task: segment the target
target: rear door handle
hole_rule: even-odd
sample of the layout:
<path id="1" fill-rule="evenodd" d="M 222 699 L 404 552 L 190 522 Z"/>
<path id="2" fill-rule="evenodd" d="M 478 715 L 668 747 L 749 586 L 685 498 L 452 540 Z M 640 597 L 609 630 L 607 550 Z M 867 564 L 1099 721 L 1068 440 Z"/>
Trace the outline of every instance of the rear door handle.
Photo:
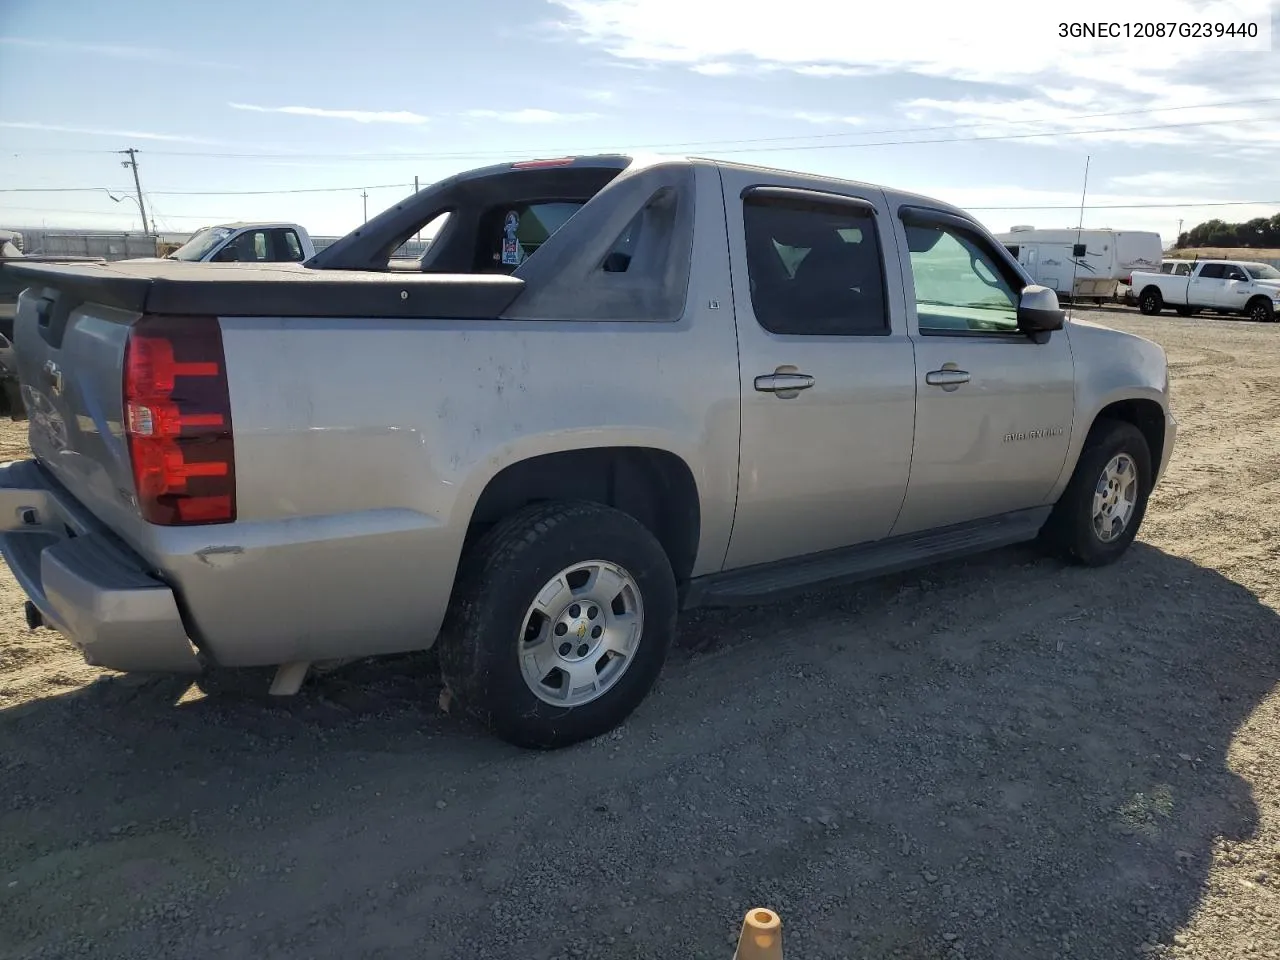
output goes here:
<path id="1" fill-rule="evenodd" d="M 754 387 L 756 391 L 773 393 L 784 398 L 796 395 L 800 391 L 814 386 L 816 380 L 813 376 L 797 373 L 774 373 L 774 374 L 758 376 L 754 379 Z"/>
<path id="2" fill-rule="evenodd" d="M 969 372 L 953 368 L 946 368 L 938 370 L 931 371 L 926 374 L 925 380 L 928 385 L 939 386 L 954 389 L 961 384 L 969 382 L 971 377 Z"/>

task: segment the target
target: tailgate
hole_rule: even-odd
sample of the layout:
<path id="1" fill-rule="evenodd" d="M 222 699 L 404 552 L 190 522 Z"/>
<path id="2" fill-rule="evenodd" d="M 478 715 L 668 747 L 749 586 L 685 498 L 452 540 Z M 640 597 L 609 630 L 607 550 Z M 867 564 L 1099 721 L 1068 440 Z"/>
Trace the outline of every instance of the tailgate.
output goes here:
<path id="1" fill-rule="evenodd" d="M 87 270 L 92 268 L 25 267 L 21 272 L 30 285 L 20 297 L 14 325 L 14 350 L 23 399 L 29 415 L 29 440 L 33 454 L 79 502 L 127 538 L 142 525 L 135 503 L 129 452 L 122 424 L 122 366 L 130 325 L 140 316 L 139 309 L 129 309 L 132 300 L 140 308 L 147 289 L 131 278 L 114 283 L 110 277 L 99 278 L 100 292 L 81 282 L 82 276 L 59 277 L 59 270 Z"/>

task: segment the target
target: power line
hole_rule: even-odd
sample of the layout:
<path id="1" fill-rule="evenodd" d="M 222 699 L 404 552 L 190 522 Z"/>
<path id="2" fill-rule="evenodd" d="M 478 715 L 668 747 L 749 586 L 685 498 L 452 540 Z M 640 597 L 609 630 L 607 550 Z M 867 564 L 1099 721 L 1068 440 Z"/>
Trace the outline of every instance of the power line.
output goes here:
<path id="1" fill-rule="evenodd" d="M 1280 200 L 1251 200 L 1249 201 L 1225 201 L 1173 203 L 1127 204 L 1095 204 L 1083 206 L 1084 210 L 1125 209 L 1173 209 L 1226 206 L 1259 206 L 1280 205 Z M 978 206 L 965 206 L 962 208 L 971 211 L 1068 210 L 1082 209 L 1079 204 L 1063 205 Z"/>
<path id="2" fill-rule="evenodd" d="M 964 123 L 888 128 L 866 131 L 841 131 L 835 133 L 635 144 L 629 149 L 646 150 L 780 143 L 793 144 L 800 141 L 978 128 L 996 125 L 1007 126 L 1056 123 L 1197 109 L 1206 109 L 1280 102 L 1280 96 L 1178 106 L 1071 115 L 1063 117 L 1014 120 L 989 119 Z M 416 159 L 480 159 L 522 155 L 528 151 L 483 151 L 477 152 L 443 151 L 392 154 L 231 152 L 149 150 L 149 154 L 159 156 L 225 159 L 338 159 L 355 161 L 392 162 Z M 1258 122 L 1272 117 L 1258 117 L 1171 124 L 1167 128 L 1233 123 Z M 1036 135 L 1078 135 L 1092 133 L 1162 129 L 1165 125 L 1089 131 L 1054 131 Z M 548 152 L 563 154 L 581 154 L 607 151 L 614 147 L 576 147 L 567 149 L 543 148 Z M 1019 135 L 1010 135 L 968 139 L 1014 139 Z M 947 140 L 910 140 L 903 143 L 954 142 Z M 850 147 L 884 145 L 854 143 L 833 145 Z M 822 148 L 822 146 L 792 145 L 788 149 Z M 65 151 L 69 152 L 90 153 L 99 151 Z"/>
<path id="3" fill-rule="evenodd" d="M 1062 137 L 1121 132 L 1134 132 L 1260 122 L 1276 119 L 1277 114 L 1253 117 L 1081 130 L 1055 130 L 1018 134 L 999 134 L 969 137 L 892 140 L 844 143 L 796 143 L 792 141 L 839 137 L 870 136 L 886 133 L 906 133 L 1032 123 L 1063 123 L 1084 117 L 1059 118 L 1051 120 L 1013 121 L 991 120 L 979 123 L 910 128 L 881 131 L 866 131 L 784 138 L 769 138 L 630 145 L 627 150 L 638 151 L 703 148 L 718 154 L 785 152 L 804 150 L 850 149 L 881 146 L 1012 140 L 1046 137 Z M 527 155 L 536 151 L 514 149 L 507 151 L 468 152 L 436 152 L 356 155 L 348 154 L 290 154 L 285 156 L 298 160 L 341 160 L 377 162 L 402 162 L 414 160 L 499 160 Z M 223 159 L 277 159 L 276 155 L 258 154 L 223 154 L 183 152 L 156 152 L 160 155 Z M 540 149 L 539 154 L 580 155 L 615 151 L 617 146 Z"/>
<path id="4" fill-rule="evenodd" d="M 109 210 L 96 210 L 64 208 L 34 207 L 0 205 L 0 212 L 7 213 L 16 211 L 49 214 L 71 214 L 93 216 L 117 216 L 116 212 Z M 156 214 L 163 220 L 185 219 L 212 222 L 226 219 L 226 214 L 217 214 L 198 215 L 190 214 Z M 152 212 L 156 212 L 154 203 L 151 204 Z"/>
<path id="5" fill-rule="evenodd" d="M 739 148 L 715 151 L 720 154 L 730 154 L 808 150 L 844 149 L 883 146 L 1016 140 L 1049 137 L 1069 137 L 1109 133 L 1124 133 L 1218 125 L 1226 123 L 1238 124 L 1244 121 L 1236 119 L 1125 127 L 1099 128 L 1088 130 L 1060 131 L 1045 131 L 1028 133 L 969 137 L 902 140 L 890 140 L 851 144 L 835 144 L 793 145 L 758 148 Z M 1259 122 L 1280 118 L 1280 114 L 1252 118 L 1251 122 Z"/>
<path id="6" fill-rule="evenodd" d="M 733 149 L 715 151 L 720 154 L 732 154 L 805 150 L 850 149 L 881 146 L 1000 141 L 1052 137 L 1080 136 L 1107 133 L 1134 132 L 1194 127 L 1241 122 L 1237 120 L 1216 120 L 1182 123 L 1070 131 L 1045 131 L 1029 133 L 968 137 L 873 141 L 864 143 L 795 145 Z M 314 188 L 301 188 L 266 190 L 186 191 L 148 191 L 158 196 L 240 196 L 327 193 L 383 189 L 411 189 L 408 183 L 391 184 Z M 0 193 L 32 193 L 99 192 L 107 188 L 0 188 Z M 1257 121 L 1277 119 L 1278 115 L 1253 118 Z"/>
<path id="7" fill-rule="evenodd" d="M 413 184 L 403 183 L 364 186 L 311 188 L 297 188 L 273 190 L 190 191 L 179 191 L 147 190 L 147 196 L 222 196 L 296 194 L 341 192 L 384 189 L 410 189 Z M 97 187 L 83 188 L 0 188 L 0 193 L 65 193 L 82 192 L 95 193 L 107 191 L 107 188 Z"/>
<path id="8" fill-rule="evenodd" d="M 84 192 L 91 193 L 112 192 L 108 187 L 57 187 L 47 188 L 37 187 L 35 188 L 0 188 L 0 193 L 79 193 Z"/>
<path id="9" fill-rule="evenodd" d="M 348 192 L 368 190 L 389 189 L 411 189 L 413 184 L 405 183 L 342 187 L 308 188 L 297 188 L 278 190 L 203 191 L 148 191 L 151 193 L 164 196 L 224 196 L 294 194 Z"/>
<path id="10" fill-rule="evenodd" d="M 1280 199 L 1259 200 L 1171 202 L 1122 204 L 1086 204 L 1085 210 L 1171 209 L 1243 206 L 1280 206 Z M 1029 204 L 1025 205 L 997 205 L 993 206 L 961 205 L 963 209 L 971 211 L 1017 211 L 1080 210 L 1080 204 Z M 112 211 L 0 205 L 0 210 L 57 213 L 70 213 L 92 215 L 110 215 Z M 162 219 L 186 219 L 215 220 L 221 215 L 164 214 Z M 360 187 L 343 189 L 364 189 Z M 147 195 L 151 196 L 152 192 L 148 190 Z"/>

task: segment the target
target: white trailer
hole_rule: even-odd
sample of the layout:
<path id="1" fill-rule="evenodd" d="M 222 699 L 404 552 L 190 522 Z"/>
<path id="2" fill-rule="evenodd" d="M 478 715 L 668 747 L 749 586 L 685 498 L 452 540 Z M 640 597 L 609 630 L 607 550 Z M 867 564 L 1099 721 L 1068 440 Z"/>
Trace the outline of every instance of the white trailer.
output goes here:
<path id="1" fill-rule="evenodd" d="M 995 235 L 1018 260 L 1036 282 L 1054 289 L 1062 298 L 1103 300 L 1115 297 L 1120 283 L 1127 282 L 1132 272 L 1158 269 L 1164 255 L 1159 233 L 1105 229 L 1038 229 L 1028 226 L 1015 226 L 1009 232 Z"/>

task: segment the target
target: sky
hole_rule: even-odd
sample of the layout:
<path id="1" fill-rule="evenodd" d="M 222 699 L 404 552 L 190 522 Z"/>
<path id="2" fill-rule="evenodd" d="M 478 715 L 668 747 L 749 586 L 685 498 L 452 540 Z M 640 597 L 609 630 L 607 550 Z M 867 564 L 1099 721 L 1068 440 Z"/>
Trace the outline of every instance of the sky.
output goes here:
<path id="1" fill-rule="evenodd" d="M 752 6 L 728 0 L 471 0 L 469 4 L 221 0 L 217 3 L 0 0 L 0 226 L 140 230 L 132 173 L 117 152 L 135 147 L 145 204 L 160 230 L 180 232 L 231 220 L 289 220 L 321 236 L 342 235 L 421 185 L 465 169 L 520 158 L 636 151 L 715 157 L 859 180 L 922 193 L 969 209 L 989 227 L 1076 227 L 1088 163 L 1083 226 L 1159 231 L 1164 241 L 1210 217 L 1236 222 L 1280 212 L 1280 57 L 1272 42 L 1280 0 L 1241 0 L 1231 3 L 1076 0 L 1073 4 L 1016 4 L 1006 1 L 856 3 L 845 0 L 796 0 Z M 1059 35 L 1061 22 L 1144 23 L 1155 14 L 1162 24 L 1253 24 L 1253 36 L 1088 39 Z"/>

